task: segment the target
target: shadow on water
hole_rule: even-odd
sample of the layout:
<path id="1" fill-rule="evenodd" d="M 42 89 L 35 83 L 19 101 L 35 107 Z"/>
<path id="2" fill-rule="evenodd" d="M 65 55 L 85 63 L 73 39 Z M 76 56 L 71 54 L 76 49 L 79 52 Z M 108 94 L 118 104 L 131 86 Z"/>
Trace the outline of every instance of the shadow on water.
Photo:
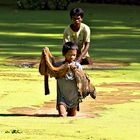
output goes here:
<path id="1" fill-rule="evenodd" d="M 57 114 L 12 114 L 8 113 L 10 114 L 0 114 L 0 117 L 20 117 L 24 116 L 35 117 L 59 117 L 59 115 Z"/>

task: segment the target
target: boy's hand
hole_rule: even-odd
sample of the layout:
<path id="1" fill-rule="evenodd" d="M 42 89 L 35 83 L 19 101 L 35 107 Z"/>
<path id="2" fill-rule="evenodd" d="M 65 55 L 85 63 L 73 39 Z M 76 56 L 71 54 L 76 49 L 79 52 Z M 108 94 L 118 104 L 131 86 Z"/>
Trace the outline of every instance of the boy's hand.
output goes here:
<path id="1" fill-rule="evenodd" d="M 72 64 L 69 64 L 70 68 L 74 70 L 75 68 L 76 70 L 76 66 Z"/>

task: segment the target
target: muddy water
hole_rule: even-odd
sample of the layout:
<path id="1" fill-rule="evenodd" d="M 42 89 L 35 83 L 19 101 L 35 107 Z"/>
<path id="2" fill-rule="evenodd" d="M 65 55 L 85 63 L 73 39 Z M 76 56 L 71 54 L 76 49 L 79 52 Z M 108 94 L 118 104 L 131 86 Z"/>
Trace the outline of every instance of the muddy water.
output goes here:
<path id="1" fill-rule="evenodd" d="M 120 104 L 122 104 L 128 102 L 129 102 L 134 99 L 140 99 L 140 95 L 132 95 L 133 91 L 139 90 L 140 92 L 140 83 L 135 82 L 131 83 L 120 83 L 116 82 L 118 83 L 106 84 L 108 83 L 99 85 L 97 87 L 109 88 L 116 89 L 113 91 L 103 91 L 97 92 L 97 97 L 95 100 L 93 99 L 89 96 L 84 99 L 82 103 L 80 103 L 80 111 L 76 114 L 79 114 L 76 116 L 85 117 L 95 117 L 101 114 L 99 113 L 107 108 L 105 108 L 105 105 Z M 42 106 L 26 107 L 18 107 L 12 108 L 8 110 L 11 114 L 23 115 L 34 116 L 46 116 L 51 117 L 58 116 L 58 114 L 55 106 L 56 102 L 54 101 L 50 101 L 52 102 L 45 102 Z"/>

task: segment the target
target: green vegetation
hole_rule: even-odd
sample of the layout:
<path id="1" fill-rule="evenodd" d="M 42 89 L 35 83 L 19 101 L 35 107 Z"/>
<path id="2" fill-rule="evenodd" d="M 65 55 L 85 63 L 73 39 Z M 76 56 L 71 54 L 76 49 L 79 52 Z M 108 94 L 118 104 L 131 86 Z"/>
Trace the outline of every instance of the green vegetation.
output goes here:
<path id="1" fill-rule="evenodd" d="M 64 29 L 70 22 L 68 11 L 55 11 L 47 10 L 43 11 L 13 10 L 5 10 L 1 9 L 0 12 L 4 14 L 0 15 L 1 22 L 0 23 L 0 44 L 1 58 L 7 58 L 15 56 L 33 56 L 40 57 L 40 50 L 46 45 L 50 48 L 54 55 L 61 55 L 62 38 L 62 34 Z M 139 48 L 140 40 L 139 41 L 140 33 L 140 27 L 139 22 L 140 18 L 139 14 L 140 10 L 138 6 L 118 6 L 104 5 L 82 4 L 77 4 L 85 10 L 85 17 L 84 22 L 88 24 L 91 28 L 92 35 L 91 38 L 91 42 L 90 55 L 96 60 L 113 60 L 133 62 L 140 62 Z M 70 5 L 69 8 L 70 9 L 76 5 Z"/>
<path id="2" fill-rule="evenodd" d="M 140 136 L 139 132 L 140 128 L 139 115 L 140 117 L 140 99 L 132 98 L 125 102 L 117 104 L 104 104 L 102 111 L 95 107 L 91 113 L 97 116 L 94 118 L 82 118 L 78 117 L 72 118 L 44 117 L 30 116 L 22 114 L 12 113 L 9 109 L 23 107 L 32 109 L 33 110 L 39 110 L 42 105 L 46 102 L 54 100 L 56 96 L 55 79 L 49 79 L 51 91 L 50 95 L 46 96 L 44 95 L 43 82 L 43 76 L 39 75 L 37 66 L 33 68 L 17 67 L 14 64 L 21 60 L 28 59 L 36 59 L 38 63 L 43 46 L 48 46 L 54 55 L 61 57 L 62 37 L 63 31 L 70 21 L 68 11 L 38 11 L 10 9 L 2 9 L 0 11 L 0 80 L 0 140 L 44 140 L 48 139 L 57 140 L 119 140 L 139 140 Z M 94 101 L 96 105 L 101 97 L 105 100 L 105 98 L 99 94 L 103 92 L 107 94 L 111 92 L 116 97 L 118 93 L 124 92 L 123 90 L 125 87 L 125 95 L 139 95 L 140 90 L 137 86 L 131 87 L 122 86 L 120 90 L 112 86 L 113 87 L 100 86 L 105 84 L 120 83 L 131 85 L 130 83 L 139 84 L 140 78 L 140 58 L 139 54 L 140 34 L 140 19 L 139 15 L 140 9 L 136 6 L 129 6 L 86 4 L 73 3 L 75 4 L 70 5 L 69 9 L 76 6 L 79 6 L 85 9 L 85 17 L 84 22 L 90 26 L 92 31 L 90 53 L 91 57 L 97 62 L 106 61 L 110 61 L 114 62 L 119 61 L 129 65 L 114 69 L 105 69 L 85 70 L 90 76 L 91 80 L 97 88 L 98 93 L 96 102 Z"/>

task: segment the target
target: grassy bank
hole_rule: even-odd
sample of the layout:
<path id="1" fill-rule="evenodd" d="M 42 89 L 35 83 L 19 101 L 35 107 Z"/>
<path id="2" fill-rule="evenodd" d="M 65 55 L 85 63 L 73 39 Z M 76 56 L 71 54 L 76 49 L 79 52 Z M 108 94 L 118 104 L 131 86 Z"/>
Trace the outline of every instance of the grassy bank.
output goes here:
<path id="1" fill-rule="evenodd" d="M 40 51 L 44 46 L 48 46 L 51 50 L 53 54 L 57 56 L 61 56 L 62 40 L 62 36 L 64 28 L 67 27 L 70 22 L 69 13 L 68 11 L 54 11 L 50 10 L 42 11 L 21 10 L 13 9 L 7 10 L 1 9 L 0 12 L 4 14 L 0 14 L 0 50 L 1 60 L 19 56 L 24 57 L 30 56 L 40 57 Z M 82 7 L 85 11 L 85 15 L 84 22 L 90 26 L 91 30 L 91 40 L 90 55 L 96 60 L 109 60 L 107 61 L 113 60 L 135 62 L 139 62 L 140 58 L 139 53 L 139 49 L 140 39 L 139 41 L 140 33 L 139 34 L 140 27 L 139 22 L 140 18 L 139 15 L 140 11 L 139 7 L 135 6 L 109 5 L 85 4 L 74 3 L 70 5 L 68 10 L 76 6 Z"/>

